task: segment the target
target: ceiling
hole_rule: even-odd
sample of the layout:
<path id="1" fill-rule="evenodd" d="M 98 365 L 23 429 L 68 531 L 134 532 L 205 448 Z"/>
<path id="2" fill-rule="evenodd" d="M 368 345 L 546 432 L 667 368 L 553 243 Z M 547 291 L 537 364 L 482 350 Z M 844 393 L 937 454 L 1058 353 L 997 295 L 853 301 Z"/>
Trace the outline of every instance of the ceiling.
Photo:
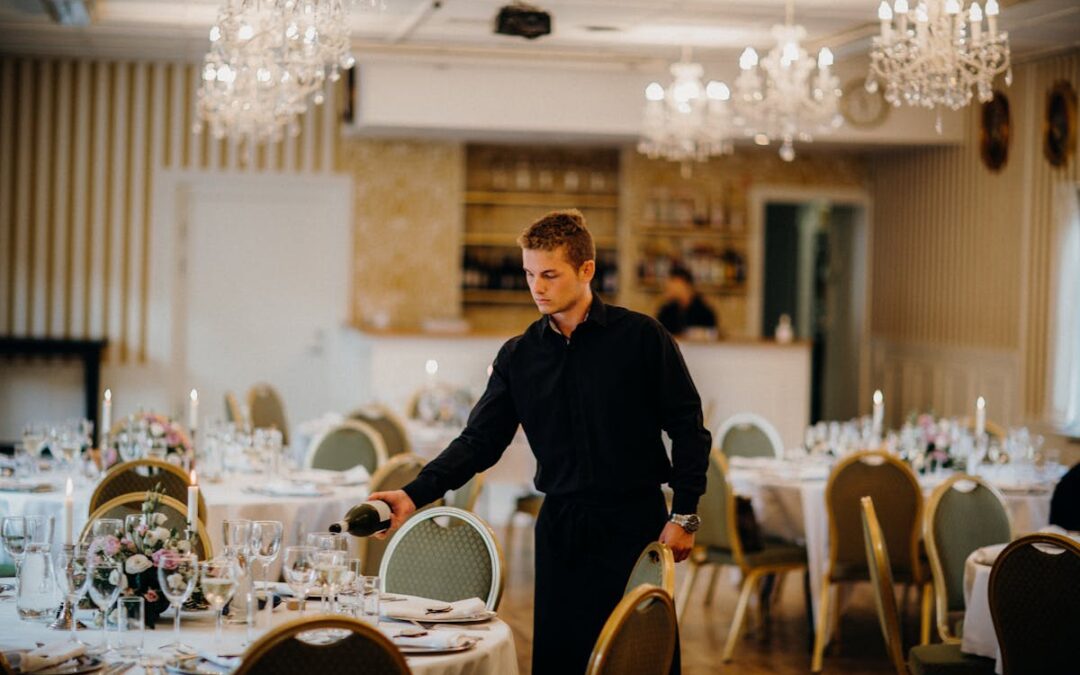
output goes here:
<path id="1" fill-rule="evenodd" d="M 534 40 L 493 34 L 494 15 L 510 0 L 382 0 L 382 7 L 370 7 L 381 0 L 349 0 L 354 48 L 360 58 L 490 59 L 619 64 L 630 67 L 677 59 L 681 46 L 692 46 L 697 61 L 734 61 L 745 46 L 769 47 L 771 26 L 784 20 L 785 0 L 535 0 L 553 16 L 553 34 Z M 99 0 L 92 2 L 94 22 L 88 27 L 56 26 L 44 9 L 45 0 L 0 0 L 0 53 L 49 54 L 99 58 L 200 59 L 208 47 L 207 33 L 221 0 Z M 1019 59 L 1080 46 L 1080 0 L 1004 0 L 1000 25 L 1010 32 L 1014 57 Z M 831 46 L 841 58 L 864 53 L 877 29 L 875 0 L 798 0 L 794 18 L 808 29 L 809 47 Z"/>

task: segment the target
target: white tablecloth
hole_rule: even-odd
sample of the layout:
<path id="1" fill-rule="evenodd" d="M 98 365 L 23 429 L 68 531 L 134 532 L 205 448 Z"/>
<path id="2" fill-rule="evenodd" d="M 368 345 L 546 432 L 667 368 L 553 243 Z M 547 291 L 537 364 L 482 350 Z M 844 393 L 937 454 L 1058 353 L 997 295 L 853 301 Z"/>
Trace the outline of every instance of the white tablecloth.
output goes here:
<path id="1" fill-rule="evenodd" d="M 277 520 L 283 523 L 283 546 L 300 543 L 307 532 L 326 530 L 330 523 L 340 520 L 350 507 L 367 496 L 367 485 L 330 488 L 329 494 L 315 497 L 285 496 L 270 496 L 245 492 L 245 487 L 265 481 L 262 475 L 233 475 L 220 483 L 200 485 L 209 512 L 202 517 L 215 552 L 223 550 L 222 521 L 226 519 Z M 58 547 L 63 538 L 63 490 L 59 487 L 52 492 L 38 493 L 0 492 L 0 515 L 51 515 L 55 517 L 54 548 Z M 89 502 L 93 486 L 82 486 L 74 492 L 74 533 L 76 538 L 88 519 Z M 268 571 L 274 579 L 280 569 L 280 557 Z"/>
<path id="2" fill-rule="evenodd" d="M 473 637 L 481 638 L 474 648 L 458 653 L 406 657 L 411 670 L 416 675 L 516 675 L 518 671 L 513 635 L 510 627 L 498 618 L 470 630 L 470 625 L 457 624 L 452 630 L 460 630 Z M 16 617 L 14 601 L 0 601 L 0 626 L 4 627 L 0 640 L 0 651 L 14 649 L 33 648 L 36 642 L 49 643 L 66 639 L 67 631 L 52 631 L 44 624 L 21 621 Z M 194 619 L 182 619 L 183 641 L 199 649 L 211 650 L 214 633 L 214 618 L 209 615 Z M 144 655 L 160 654 L 159 649 L 173 640 L 172 621 L 169 613 L 158 622 L 156 629 L 144 631 Z M 247 631 L 245 626 L 225 624 L 222 654 L 238 654 L 243 652 Z M 272 626 L 300 617 L 298 613 L 286 610 L 282 604 L 272 615 Z M 380 629 L 390 637 L 407 625 L 383 620 L 379 625 Z M 80 639 L 93 645 L 98 643 L 100 636 L 99 628 L 79 632 Z M 92 612 L 80 613 L 80 619 L 87 623 L 92 619 Z M 255 638 L 266 631 L 265 626 L 252 630 Z M 126 671 L 132 675 L 143 672 L 141 667 Z M 260 617 L 259 624 L 263 626 L 264 617 Z M 120 660 L 117 656 L 109 660 Z M 309 608 L 308 615 L 314 615 Z"/>
<path id="3" fill-rule="evenodd" d="M 731 470 L 731 479 L 737 493 L 750 497 L 753 503 L 755 514 L 764 534 L 803 544 L 807 547 L 812 605 L 815 615 L 820 597 L 822 578 L 828 558 L 829 537 L 827 512 L 825 501 L 826 474 L 811 466 L 804 468 L 804 474 L 817 474 L 814 478 L 797 477 L 771 466 L 740 466 Z M 1006 505 L 1011 518 L 1014 536 L 1036 531 L 1049 523 L 1050 491 L 1031 493 L 1005 494 Z M 919 479 L 926 497 L 948 476 L 938 475 Z"/>

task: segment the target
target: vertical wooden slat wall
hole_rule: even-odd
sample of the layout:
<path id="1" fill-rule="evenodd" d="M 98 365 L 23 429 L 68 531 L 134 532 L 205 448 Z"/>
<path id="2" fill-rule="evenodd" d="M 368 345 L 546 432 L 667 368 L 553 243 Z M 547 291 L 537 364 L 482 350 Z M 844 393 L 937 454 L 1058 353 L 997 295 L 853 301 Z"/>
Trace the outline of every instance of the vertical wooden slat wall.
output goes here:
<path id="1" fill-rule="evenodd" d="M 301 117 L 301 136 L 257 149 L 192 134 L 199 67 L 192 64 L 0 57 L 0 335 L 109 339 L 108 363 L 146 363 L 148 331 L 152 202 L 154 173 L 166 170 L 245 174 L 264 172 L 314 174 L 334 171 L 328 158 L 337 139 L 335 95 L 341 88 L 329 88 L 325 105 Z"/>
<path id="2" fill-rule="evenodd" d="M 1055 228 L 1054 191 L 1062 182 L 1080 182 L 1080 164 L 1075 155 L 1067 167 L 1054 168 L 1044 159 L 1042 133 L 1046 93 L 1056 80 L 1068 80 L 1080 91 L 1080 52 L 1017 66 L 1014 85 L 1005 90 L 1010 100 L 1013 133 L 1007 165 L 997 174 L 987 170 L 980 157 L 980 105 L 973 105 L 968 113 L 966 140 L 958 147 L 904 149 L 875 155 L 871 163 L 874 180 L 873 336 L 893 341 L 1016 351 L 1022 370 L 1024 415 L 1032 419 L 1041 418 L 1047 405 L 1052 279 Z"/>

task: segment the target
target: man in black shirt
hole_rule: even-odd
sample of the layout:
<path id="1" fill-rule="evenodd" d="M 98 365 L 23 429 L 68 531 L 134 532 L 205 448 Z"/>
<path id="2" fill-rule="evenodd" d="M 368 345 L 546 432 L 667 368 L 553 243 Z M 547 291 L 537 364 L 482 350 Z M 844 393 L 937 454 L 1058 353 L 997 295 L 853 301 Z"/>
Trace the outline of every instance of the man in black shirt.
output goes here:
<path id="1" fill-rule="evenodd" d="M 657 316 L 658 321 L 672 334 L 678 336 L 682 335 L 692 328 L 717 329 L 717 322 L 715 314 L 695 288 L 693 277 L 688 269 L 676 265 L 670 272 L 666 285 L 665 294 L 668 300 L 661 308 Z"/>
<path id="2" fill-rule="evenodd" d="M 494 362 L 487 389 L 473 409 L 464 431 L 403 490 L 371 494 L 392 506 L 392 530 L 416 510 L 495 464 L 521 424 L 537 460 L 536 487 L 547 495 L 536 524 L 533 671 L 535 675 L 582 674 L 605 621 L 620 599 L 637 557 L 648 543 L 658 539 L 672 548 L 676 561 L 684 560 L 692 549 L 698 498 L 704 493 L 711 438 L 703 424 L 700 400 L 675 341 L 661 325 L 648 316 L 602 302 L 589 288 L 595 269 L 595 248 L 580 211 L 551 212 L 526 229 L 519 239 L 527 283 L 542 316 L 523 333 L 504 344 Z M 660 485 L 667 482 L 675 494 L 670 519 Z M 660 437 L 663 429 L 673 441 L 670 461 Z"/>

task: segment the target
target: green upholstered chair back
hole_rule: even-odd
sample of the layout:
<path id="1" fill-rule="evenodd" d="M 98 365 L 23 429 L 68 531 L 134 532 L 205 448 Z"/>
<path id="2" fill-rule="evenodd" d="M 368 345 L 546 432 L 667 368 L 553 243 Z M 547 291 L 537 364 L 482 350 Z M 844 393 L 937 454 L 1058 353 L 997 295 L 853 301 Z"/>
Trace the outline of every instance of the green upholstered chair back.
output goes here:
<path id="1" fill-rule="evenodd" d="M 113 518 L 124 522 L 127 515 L 140 515 L 146 497 L 146 493 L 133 493 L 114 498 L 91 513 L 79 538 L 79 542 L 88 543 L 92 537 L 92 530 L 94 521 L 101 518 Z M 162 527 L 182 533 L 187 528 L 187 509 L 186 504 L 166 495 L 162 495 L 157 512 L 166 515 L 166 520 Z M 213 558 L 211 543 L 204 526 L 202 518 L 197 525 L 197 540 L 193 551 L 201 562 Z"/>
<path id="2" fill-rule="evenodd" d="M 160 460 L 152 459 L 141 459 L 118 464 L 111 468 L 101 480 L 91 496 L 88 512 L 92 513 L 102 505 L 118 497 L 135 493 L 143 494 L 160 484 L 162 493 L 186 504 L 190 476 L 179 467 Z M 206 515 L 206 504 L 201 490 L 199 496 L 199 508 L 201 514 Z"/>
<path id="3" fill-rule="evenodd" d="M 425 464 L 425 460 L 417 455 L 409 454 L 400 454 L 386 461 L 374 474 L 371 481 L 371 492 L 398 490 L 402 488 L 417 477 Z M 360 545 L 364 574 L 370 576 L 378 575 L 381 565 L 382 558 L 389 542 L 387 540 L 368 537 L 361 540 Z"/>
<path id="4" fill-rule="evenodd" d="M 252 387 L 248 394 L 248 406 L 251 424 L 252 428 L 277 428 L 282 434 L 283 443 L 287 445 L 289 441 L 288 426 L 283 402 L 280 396 L 273 387 L 267 384 L 261 383 Z"/>
<path id="5" fill-rule="evenodd" d="M 462 486 L 456 490 L 449 492 L 445 501 L 447 506 L 451 506 L 463 509 L 469 511 L 473 511 L 476 503 L 483 488 L 483 474 L 476 474 Z"/>
<path id="6" fill-rule="evenodd" d="M 1077 672 L 1080 659 L 1080 544 L 1062 535 L 1040 533 L 1019 538 L 1003 550 L 992 568 L 989 583 L 989 603 L 1002 660 L 1004 675 L 1035 673 L 1056 673 Z"/>
<path id="7" fill-rule="evenodd" d="M 873 451 L 855 453 L 841 461 L 832 469 L 826 488 L 826 501 L 830 530 L 830 575 L 836 580 L 867 579 L 866 552 L 860 513 L 860 499 L 864 496 L 872 497 L 890 557 L 890 565 L 894 575 L 901 580 L 911 579 L 918 568 L 917 547 L 921 529 L 922 494 L 914 474 L 906 464 L 886 452 Z"/>
<path id="8" fill-rule="evenodd" d="M 306 459 L 306 465 L 310 468 L 344 471 L 362 464 L 372 476 L 386 460 L 386 452 L 382 439 L 376 430 L 362 421 L 348 420 L 330 429 L 312 443 Z"/>
<path id="9" fill-rule="evenodd" d="M 673 596 L 675 588 L 675 566 L 673 554 L 669 547 L 659 542 L 652 542 L 647 546 L 639 557 L 631 573 L 624 591 L 624 596 L 640 585 L 645 584 L 659 587 L 665 590 L 669 595 Z"/>
<path id="10" fill-rule="evenodd" d="M 367 675 L 407 675 L 411 672 L 403 656 L 387 637 L 371 626 L 355 619 L 337 616 L 317 616 L 294 620 L 276 627 L 260 638 L 247 649 L 235 675 L 292 675 L 296 673 L 332 673 L 361 672 Z M 323 632 L 317 642 L 304 640 L 304 635 L 313 631 L 345 631 L 345 636 L 327 643 Z"/>
<path id="11" fill-rule="evenodd" d="M 668 675 L 676 646 L 677 630 L 675 611 L 670 595 L 662 589 L 654 586 L 644 585 L 634 589 L 623 598 L 609 617 L 594 648 L 586 671 L 587 675 Z"/>
<path id="12" fill-rule="evenodd" d="M 494 534 L 486 523 L 474 514 L 451 507 L 436 507 L 416 513 L 393 535 L 383 556 L 379 574 L 385 592 L 407 594 L 450 602 L 475 597 L 480 597 L 491 611 L 497 609 L 503 588 L 503 568 L 502 557 Z"/>
<path id="13" fill-rule="evenodd" d="M 411 444 L 405 428 L 398 418 L 391 411 L 380 405 L 375 405 L 359 409 L 350 414 L 349 418 L 365 422 L 376 430 L 383 439 L 388 457 L 412 452 Z"/>
<path id="14" fill-rule="evenodd" d="M 880 524 L 876 515 L 873 500 L 869 497 L 862 497 L 860 507 L 865 553 L 879 620 L 890 658 L 900 675 L 907 675 L 900 630 L 900 615 L 897 608 L 893 585 L 893 580 L 887 547 Z"/>
<path id="15" fill-rule="evenodd" d="M 965 562 L 970 553 L 983 546 L 1005 543 L 1011 540 L 1011 530 L 1007 510 L 998 492 L 980 479 L 965 475 L 958 475 L 952 477 L 936 489 L 928 506 L 925 539 L 933 573 L 936 592 L 944 595 L 946 612 L 956 612 L 964 610 L 963 578 Z"/>
<path id="16" fill-rule="evenodd" d="M 698 511 L 702 521 L 699 529 L 695 536 L 695 545 L 730 551 L 733 547 L 733 538 L 737 536 L 732 525 L 734 521 L 734 498 L 728 478 L 728 469 L 726 457 L 715 448 L 710 455 L 710 462 L 707 471 L 707 490 L 699 501 Z"/>
<path id="17" fill-rule="evenodd" d="M 778 432 L 764 417 L 750 413 L 741 413 L 728 418 L 719 428 L 716 435 L 717 443 L 721 451 L 728 457 L 783 457 L 783 444 Z"/>

